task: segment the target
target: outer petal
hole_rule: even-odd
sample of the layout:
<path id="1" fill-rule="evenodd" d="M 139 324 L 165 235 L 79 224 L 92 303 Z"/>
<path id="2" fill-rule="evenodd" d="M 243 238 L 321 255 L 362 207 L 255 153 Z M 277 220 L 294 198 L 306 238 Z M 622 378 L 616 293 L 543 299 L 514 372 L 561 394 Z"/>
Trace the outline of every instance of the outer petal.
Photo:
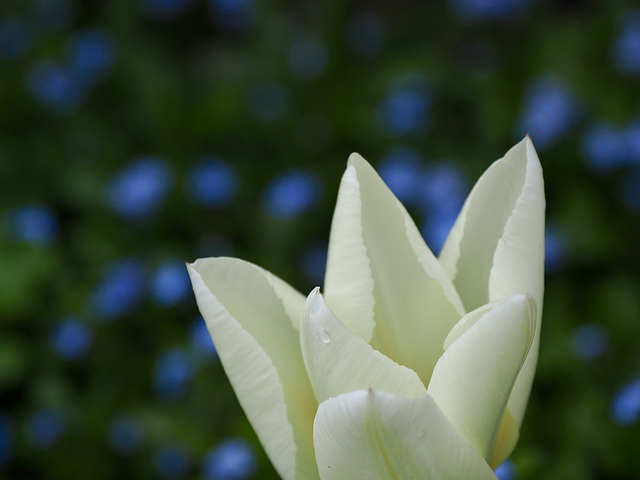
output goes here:
<path id="1" fill-rule="evenodd" d="M 325 289 L 327 304 L 351 331 L 368 340 L 362 333 L 365 329 L 353 325 L 353 319 L 348 317 L 349 312 L 356 311 L 345 308 L 341 300 L 336 300 L 336 290 L 348 288 L 349 295 L 357 295 L 370 308 L 371 283 L 365 281 L 369 273 L 361 266 L 360 274 L 363 280 L 343 287 L 343 283 L 352 281 L 348 275 L 330 274 L 332 270 L 341 271 L 341 262 L 350 267 L 345 259 L 354 258 L 358 265 L 364 265 L 363 254 L 367 255 L 373 288 L 375 328 L 370 344 L 397 362 L 415 371 L 426 385 L 437 360 L 443 352 L 442 345 L 449 330 L 465 312 L 459 297 L 445 271 L 427 247 L 407 212 L 368 163 L 357 154 L 353 154 L 350 158 L 339 196 L 336 212 L 346 211 L 348 202 L 350 211 L 361 210 L 350 220 L 361 225 L 361 235 L 352 237 L 354 226 L 345 220 L 332 225 L 331 243 L 340 242 L 336 248 L 330 245 L 327 280 Z M 340 241 L 348 237 L 359 241 Z"/>
<path id="2" fill-rule="evenodd" d="M 300 335 L 301 347 L 306 368 L 318 402 L 337 395 L 355 390 L 371 388 L 410 397 L 420 397 L 426 395 L 427 390 L 415 372 L 398 364 L 374 349 L 358 336 L 348 330 L 339 319 L 335 317 L 325 304 L 318 288 L 313 290 L 307 300 L 301 324 Z"/>
<path id="3" fill-rule="evenodd" d="M 343 479 L 353 480 L 368 479 L 491 480 L 497 479 L 489 466 L 465 438 L 451 425 L 430 396 L 414 399 L 370 390 L 350 392 L 327 400 L 320 405 L 314 424 L 314 438 L 317 462 L 322 480 Z"/>
<path id="4" fill-rule="evenodd" d="M 332 222 L 325 279 L 325 297 L 332 310 L 342 319 L 350 330 L 367 342 L 371 340 L 375 325 L 374 314 L 373 279 L 369 259 L 364 242 L 362 219 L 362 204 L 359 184 L 355 168 L 348 167 L 342 178 Z"/>
<path id="5" fill-rule="evenodd" d="M 542 171 L 538 158 L 530 138 L 526 137 L 486 171 L 472 190 L 441 252 L 440 260 L 457 288 L 466 308 L 470 310 L 488 302 L 503 300 L 517 293 L 531 295 L 536 302 L 538 314 L 534 341 L 528 357 L 515 385 L 509 402 L 509 406 L 517 425 L 521 424 L 529 394 L 537 361 L 542 305 L 544 274 L 544 218 L 545 204 Z"/>
<path id="6" fill-rule="evenodd" d="M 436 366 L 428 390 L 452 424 L 462 433 L 487 460 L 491 460 L 498 442 L 500 428 L 511 391 L 528 352 L 534 335 L 536 313 L 534 299 L 522 295 L 517 295 L 488 311 L 483 306 L 484 315 L 472 312 L 461 323 L 467 330 L 451 343 Z M 507 445 L 513 446 L 509 439 L 502 439 L 501 450 Z M 505 452 L 501 451 L 499 455 L 503 456 Z"/>
<path id="7" fill-rule="evenodd" d="M 286 310 L 297 302 L 296 295 L 301 296 L 285 283 L 256 266 L 240 260 L 228 258 L 199 259 L 188 267 L 199 308 L 206 322 L 226 373 L 248 418 L 276 469 L 284 479 L 308 479 L 317 478 L 312 442 L 312 423 L 317 404 L 305 372 L 299 345 L 299 337 Z"/>

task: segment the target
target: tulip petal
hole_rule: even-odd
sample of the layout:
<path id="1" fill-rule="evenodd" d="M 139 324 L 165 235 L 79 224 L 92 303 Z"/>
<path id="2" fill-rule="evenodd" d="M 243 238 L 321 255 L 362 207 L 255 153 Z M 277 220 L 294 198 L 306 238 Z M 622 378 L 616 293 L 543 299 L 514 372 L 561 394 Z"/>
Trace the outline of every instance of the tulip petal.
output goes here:
<path id="1" fill-rule="evenodd" d="M 303 311 L 305 303 L 305 297 L 299 292 L 293 288 L 287 283 L 270 272 L 263 269 L 261 269 L 266 279 L 274 291 L 274 292 L 282 302 L 284 308 L 295 330 L 299 332 L 301 313 Z"/>
<path id="2" fill-rule="evenodd" d="M 317 463 L 322 480 L 345 479 L 420 479 L 443 480 L 457 479 L 496 480 L 494 473 L 475 449 L 450 423 L 429 395 L 419 398 L 408 398 L 383 392 L 360 390 L 333 397 L 320 404 L 314 423 L 314 439 Z"/>
<path id="3" fill-rule="evenodd" d="M 408 397 L 420 397 L 426 395 L 427 390 L 415 372 L 398 364 L 374 349 L 362 339 L 348 330 L 340 320 L 336 318 L 325 304 L 318 288 L 312 291 L 307 300 L 301 324 L 300 335 L 301 346 L 306 369 L 318 402 L 351 391 L 371 388 Z"/>
<path id="4" fill-rule="evenodd" d="M 499 429 L 498 438 L 495 444 L 494 451 L 489 463 L 493 468 L 499 465 L 506 460 L 514 448 L 519 437 L 519 430 L 508 408 L 507 408 L 504 414 L 501 425 Z M 463 335 L 468 330 L 483 316 L 492 309 L 501 304 L 503 302 L 493 302 L 482 306 L 464 316 L 452 329 L 445 341 L 444 348 L 446 351 L 452 343 Z"/>
<path id="5" fill-rule="evenodd" d="M 508 408 L 506 410 L 500 426 L 498 436 L 494 446 L 492 455 L 488 463 L 494 469 L 501 465 L 510 455 L 514 449 L 519 438 L 519 429 L 514 420 Z"/>
<path id="6" fill-rule="evenodd" d="M 485 303 L 503 300 L 517 293 L 531 295 L 536 303 L 538 314 L 533 344 L 509 400 L 509 407 L 517 426 L 521 424 L 526 406 L 537 361 L 543 294 L 544 270 L 544 213 L 545 209 L 544 186 L 541 166 L 530 138 L 526 137 L 486 171 L 473 188 L 440 254 L 440 261 L 457 288 L 466 308 L 472 310 Z"/>
<path id="7" fill-rule="evenodd" d="M 475 311 L 467 315 L 474 321 L 460 320 L 469 328 L 451 343 L 435 367 L 428 390 L 449 420 L 474 446 L 487 461 L 493 459 L 511 391 L 529 350 L 534 336 L 536 316 L 535 302 L 531 297 L 516 295 L 488 311 L 483 307 L 484 315 L 477 315 Z M 504 455 L 505 446 L 511 445 L 511 438 L 501 438 L 499 455 Z M 509 434 L 508 428 L 502 433 Z"/>
<path id="8" fill-rule="evenodd" d="M 360 205 L 360 215 L 354 218 L 362 228 L 362 233 L 350 250 L 345 250 L 339 258 L 362 257 L 362 251 L 367 255 L 373 286 L 375 328 L 370 342 L 372 347 L 399 363 L 415 371 L 423 382 L 427 384 L 434 366 L 443 351 L 443 342 L 451 328 L 466 311 L 449 277 L 426 245 L 414 223 L 402 205 L 387 187 L 371 166 L 357 154 L 351 154 L 345 176 L 348 180 L 349 190 L 341 188 L 337 210 L 343 209 L 342 204 L 348 201 L 354 205 Z M 325 291 L 327 304 L 352 332 L 358 333 L 358 329 L 353 327 L 352 319 L 346 317 L 347 311 L 337 307 L 334 298 L 336 276 L 328 276 Z M 352 232 L 341 224 L 334 224 L 332 228 L 331 242 L 346 236 Z M 370 284 L 361 282 L 351 286 L 360 292 L 360 296 L 370 296 Z M 333 251 L 330 244 L 329 268 L 340 260 L 331 256 Z M 360 335 L 366 342 L 367 336 Z"/>
<path id="9" fill-rule="evenodd" d="M 288 285 L 262 269 L 247 262 L 230 258 L 199 259 L 188 268 L 199 308 L 205 320 L 226 373 L 246 414 L 275 468 L 283 479 L 317 478 L 314 458 L 311 427 L 317 404 L 305 371 L 299 345 L 299 334 L 295 329 L 286 306 L 291 310 L 296 302 L 296 292 Z"/>
<path id="10" fill-rule="evenodd" d="M 363 236 L 362 215 L 362 205 L 359 185 L 355 168 L 348 166 L 341 180 L 336 206 L 332 221 L 325 278 L 325 298 L 330 307 L 351 331 L 367 342 L 371 340 L 375 326 L 374 315 L 373 280 Z"/>

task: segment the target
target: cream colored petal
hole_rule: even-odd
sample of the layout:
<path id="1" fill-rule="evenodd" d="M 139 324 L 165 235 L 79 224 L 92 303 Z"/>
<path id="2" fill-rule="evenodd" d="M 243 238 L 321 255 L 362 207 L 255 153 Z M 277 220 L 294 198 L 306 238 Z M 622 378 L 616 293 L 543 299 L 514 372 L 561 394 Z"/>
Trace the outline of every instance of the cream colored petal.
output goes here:
<path id="1" fill-rule="evenodd" d="M 526 406 L 537 361 L 544 278 L 544 218 L 545 204 L 542 171 L 538 158 L 530 138 L 526 137 L 486 171 L 473 188 L 440 254 L 440 261 L 457 288 L 466 308 L 471 310 L 489 302 L 504 300 L 515 294 L 530 294 L 536 302 L 538 313 L 535 336 L 529 355 L 516 383 L 509 401 L 509 407 L 517 426 L 521 424 Z"/>
<path id="2" fill-rule="evenodd" d="M 444 342 L 443 349 L 447 350 L 452 343 L 459 338 L 477 322 L 484 315 L 491 310 L 503 302 L 493 302 L 484 305 L 470 312 L 464 316 L 454 325 Z"/>
<path id="3" fill-rule="evenodd" d="M 503 417 L 499 431 L 498 436 L 491 459 L 489 463 L 492 468 L 495 468 L 508 458 L 515 446 L 519 437 L 519 429 L 514 420 L 508 408 L 507 408 Z M 501 304 L 503 302 L 492 302 L 476 309 L 464 316 L 452 329 L 445 341 L 444 346 L 444 350 L 448 349 L 451 344 L 460 337 L 468 330 L 483 316 L 492 309 Z"/>
<path id="4" fill-rule="evenodd" d="M 350 392 L 327 400 L 320 405 L 314 424 L 314 437 L 316 456 L 321 480 L 387 480 L 409 479 L 424 480 L 496 480 L 494 473 L 477 451 L 449 422 L 429 395 L 419 398 L 409 398 L 387 393 L 370 390 Z"/>
<path id="5" fill-rule="evenodd" d="M 328 398 L 351 391 L 371 388 L 410 397 L 420 397 L 426 394 L 427 390 L 415 372 L 398 364 L 374 349 L 342 324 L 326 306 L 317 287 L 308 297 L 301 324 L 300 335 L 301 346 L 306 369 L 319 403 Z"/>
<path id="6" fill-rule="evenodd" d="M 351 331 L 367 342 L 371 340 L 375 326 L 374 315 L 373 280 L 363 236 L 362 215 L 362 205 L 359 184 L 354 166 L 348 166 L 341 181 L 337 202 L 332 221 L 324 289 L 326 301 L 329 306 Z"/>
<path id="7" fill-rule="evenodd" d="M 510 455 L 514 449 L 519 438 L 519 429 L 514 420 L 508 408 L 507 408 L 503 417 L 497 438 L 489 464 L 494 469 L 500 466 Z"/>
<path id="8" fill-rule="evenodd" d="M 291 292 L 284 293 L 286 285 L 261 268 L 244 261 L 228 258 L 199 259 L 188 268 L 199 308 L 206 322 L 224 369 L 247 416 L 277 471 L 285 480 L 317 478 L 312 441 L 312 424 L 317 404 L 305 372 L 299 345 L 299 335 L 293 326 L 283 298 L 294 299 L 295 295 Z M 294 304 L 295 300 L 289 302 L 289 309 Z"/>
<path id="9" fill-rule="evenodd" d="M 372 346 L 398 363 L 415 371 L 424 383 L 428 383 L 433 367 L 443 351 L 442 345 L 450 329 L 464 313 L 464 308 L 451 281 L 422 239 L 415 225 L 404 208 L 368 163 L 357 154 L 350 156 L 348 169 L 351 184 L 356 184 L 360 203 L 360 218 L 362 233 L 360 250 L 366 251 L 373 280 L 373 290 L 375 327 L 371 341 Z M 335 309 L 327 290 L 327 304 L 351 330 L 351 320 L 343 316 L 339 309 Z"/>
<path id="10" fill-rule="evenodd" d="M 300 324 L 301 312 L 303 311 L 305 303 L 305 298 L 302 294 L 278 277 L 265 270 L 261 269 L 265 276 L 265 277 L 282 303 L 293 327 L 297 330 L 299 330 Z"/>
<path id="11" fill-rule="evenodd" d="M 513 213 L 509 218 L 495 253 L 489 280 L 489 297 L 491 301 L 502 299 L 518 293 L 525 293 L 532 296 L 537 305 L 537 318 L 534 338 L 532 346 L 514 387 L 509 402 L 509 408 L 518 427 L 521 425 L 524 415 L 535 373 L 538 357 L 544 289 L 544 265 L 545 247 L 544 242 L 545 202 L 542 170 L 532 142 L 526 138 L 527 163 L 526 181 Z"/>
<path id="12" fill-rule="evenodd" d="M 479 317 L 472 312 L 467 316 L 474 317 L 474 321 L 465 332 L 450 344 L 435 368 L 428 391 L 454 426 L 470 441 L 483 457 L 490 461 L 498 443 L 500 427 L 507 408 L 507 403 L 513 387 L 533 340 L 536 316 L 534 299 L 521 295 L 517 295 L 489 310 L 481 307 L 485 313 Z M 502 439 L 501 448 L 510 443 L 508 439 Z"/>

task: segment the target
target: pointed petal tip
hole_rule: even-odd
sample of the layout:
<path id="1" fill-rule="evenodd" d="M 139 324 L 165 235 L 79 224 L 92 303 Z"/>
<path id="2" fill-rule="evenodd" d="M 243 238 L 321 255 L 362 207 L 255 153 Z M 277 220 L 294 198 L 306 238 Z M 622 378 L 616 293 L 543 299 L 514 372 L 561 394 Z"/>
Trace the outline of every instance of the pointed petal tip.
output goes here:
<path id="1" fill-rule="evenodd" d="M 358 153 L 357 152 L 353 152 L 349 155 L 347 165 L 350 166 L 356 165 L 363 162 L 367 163 L 365 159 Z"/>
<path id="2" fill-rule="evenodd" d="M 307 326 L 308 324 L 309 328 L 313 322 L 327 310 L 322 294 L 320 292 L 320 287 L 318 286 L 311 291 L 306 300 L 305 304 L 304 315 L 308 320 Z"/>
<path id="3" fill-rule="evenodd" d="M 306 299 L 306 304 L 307 308 L 311 308 L 314 303 L 315 303 L 317 298 L 321 295 L 319 286 L 316 286 L 309 294 Z"/>
<path id="4" fill-rule="evenodd" d="M 313 298 L 320 293 L 320 286 L 317 286 L 312 289 L 307 298 L 307 299 L 311 299 Z"/>
<path id="5" fill-rule="evenodd" d="M 528 149 L 531 147 L 533 147 L 533 141 L 528 132 L 523 139 L 523 141 Z"/>
<path id="6" fill-rule="evenodd" d="M 199 265 L 200 266 L 207 261 L 214 259 L 218 257 L 211 257 L 207 258 L 198 258 L 192 262 L 186 262 L 187 267 L 194 270 L 197 270 Z"/>
<path id="7" fill-rule="evenodd" d="M 194 279 L 194 275 L 199 275 L 199 274 L 196 268 L 196 262 L 190 263 L 186 262 L 185 265 L 189 276 L 192 280 L 193 283 Z"/>
<path id="8" fill-rule="evenodd" d="M 524 143 L 525 145 L 526 158 L 527 162 L 534 162 L 540 165 L 540 160 L 534 145 L 532 138 L 527 134 L 521 143 Z"/>
<path id="9" fill-rule="evenodd" d="M 522 142 L 525 142 L 528 149 L 531 148 L 535 151 L 533 139 L 528 132 L 523 139 Z"/>
<path id="10" fill-rule="evenodd" d="M 192 262 L 191 263 L 187 262 L 186 267 L 191 277 L 196 273 L 200 275 L 206 267 L 207 263 L 217 260 L 221 257 L 212 257 L 208 258 L 199 258 Z"/>

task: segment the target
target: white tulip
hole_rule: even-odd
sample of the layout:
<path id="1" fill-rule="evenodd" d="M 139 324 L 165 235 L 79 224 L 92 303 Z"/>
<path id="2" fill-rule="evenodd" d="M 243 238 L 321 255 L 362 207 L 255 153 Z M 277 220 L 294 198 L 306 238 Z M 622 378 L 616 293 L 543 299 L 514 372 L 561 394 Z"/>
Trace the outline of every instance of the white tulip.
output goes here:
<path id="1" fill-rule="evenodd" d="M 274 275 L 250 263 L 234 258 L 202 258 L 188 266 L 197 301 L 225 370 L 247 416 L 282 479 L 496 479 L 492 470 L 508 457 L 517 441 L 537 362 L 543 289 L 545 199 L 541 166 L 528 136 L 487 169 L 470 193 L 438 259 L 431 253 L 408 213 L 365 160 L 353 153 L 342 179 L 331 230 L 324 295 L 317 288 L 306 298 Z"/>

